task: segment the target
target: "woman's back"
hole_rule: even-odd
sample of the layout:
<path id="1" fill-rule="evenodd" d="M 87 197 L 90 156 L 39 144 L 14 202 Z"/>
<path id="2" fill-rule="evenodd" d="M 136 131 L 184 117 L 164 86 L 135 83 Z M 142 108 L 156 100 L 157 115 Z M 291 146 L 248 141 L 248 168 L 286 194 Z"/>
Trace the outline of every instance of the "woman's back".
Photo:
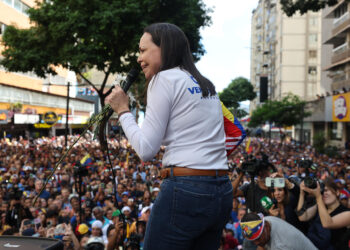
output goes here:
<path id="1" fill-rule="evenodd" d="M 163 124 L 166 128 L 162 143 L 163 145 L 167 146 L 163 159 L 163 165 L 168 166 L 173 165 L 201 169 L 227 169 L 227 161 L 225 147 L 225 136 L 224 132 L 222 108 L 219 99 L 216 95 L 203 98 L 200 88 L 196 81 L 188 72 L 177 67 L 172 69 L 160 72 L 154 78 L 151 82 L 148 89 L 148 96 L 147 115 L 144 126 L 153 125 L 166 120 L 168 124 Z M 162 109 L 163 111 L 157 113 L 153 112 L 155 107 L 158 111 Z M 159 105 L 163 105 L 160 109 Z M 170 117 L 162 117 L 168 115 Z M 202 161 L 205 157 L 206 161 Z"/>

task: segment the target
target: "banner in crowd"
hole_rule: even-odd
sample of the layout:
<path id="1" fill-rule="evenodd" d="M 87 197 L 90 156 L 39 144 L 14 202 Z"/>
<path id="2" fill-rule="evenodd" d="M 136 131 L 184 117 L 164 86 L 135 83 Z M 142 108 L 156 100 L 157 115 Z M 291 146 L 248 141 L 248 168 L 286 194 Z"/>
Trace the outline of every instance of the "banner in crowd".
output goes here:
<path id="1" fill-rule="evenodd" d="M 350 97 L 350 93 L 343 93 L 345 94 L 334 95 L 332 99 L 332 121 L 337 122 L 349 122 L 350 120 Z"/>

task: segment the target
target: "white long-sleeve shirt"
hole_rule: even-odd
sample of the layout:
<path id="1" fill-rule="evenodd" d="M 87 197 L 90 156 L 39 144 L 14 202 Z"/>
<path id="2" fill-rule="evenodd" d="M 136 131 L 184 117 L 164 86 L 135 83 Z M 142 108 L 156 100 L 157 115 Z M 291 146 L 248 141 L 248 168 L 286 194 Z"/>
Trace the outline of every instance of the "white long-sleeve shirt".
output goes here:
<path id="1" fill-rule="evenodd" d="M 145 117 L 141 129 L 137 124 L 133 115 L 128 113 L 121 116 L 120 121 L 124 131 L 130 143 L 142 160 L 146 161 L 152 159 L 159 150 L 161 145 L 166 146 L 165 152 L 163 156 L 163 166 L 168 166 L 172 165 L 197 169 L 228 169 L 225 147 L 225 137 L 221 104 L 217 95 L 203 98 L 200 87 L 195 80 L 188 72 L 177 67 L 164 71 L 160 72 L 152 78 L 149 85 L 147 95 L 147 107 Z"/>

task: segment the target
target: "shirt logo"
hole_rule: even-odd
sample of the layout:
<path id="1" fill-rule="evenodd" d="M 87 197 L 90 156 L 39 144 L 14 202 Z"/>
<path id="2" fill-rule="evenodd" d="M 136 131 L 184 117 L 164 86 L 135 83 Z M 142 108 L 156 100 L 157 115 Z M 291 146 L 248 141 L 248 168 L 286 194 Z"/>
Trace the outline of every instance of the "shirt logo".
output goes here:
<path id="1" fill-rule="evenodd" d="M 200 87 L 190 87 L 192 88 L 188 88 L 188 90 L 192 95 L 194 94 L 198 94 L 202 93 L 202 91 Z M 190 77 L 193 82 L 198 85 L 199 85 L 196 79 L 191 75 Z"/>

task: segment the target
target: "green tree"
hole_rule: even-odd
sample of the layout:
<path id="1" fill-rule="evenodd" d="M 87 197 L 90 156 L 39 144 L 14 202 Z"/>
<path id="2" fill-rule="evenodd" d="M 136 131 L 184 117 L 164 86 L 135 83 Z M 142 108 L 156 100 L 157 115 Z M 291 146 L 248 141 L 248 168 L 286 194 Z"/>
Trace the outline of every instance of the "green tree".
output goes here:
<path id="1" fill-rule="evenodd" d="M 302 119 L 311 115 L 310 112 L 305 111 L 306 102 L 301 100 L 299 97 L 290 93 L 286 96 L 280 101 L 267 101 L 261 106 L 254 110 L 251 117 L 251 120 L 248 125 L 250 127 L 257 127 L 262 125 L 268 122 L 273 123 L 277 126 L 281 127 L 286 126 L 290 126 L 295 125 L 301 123 Z"/>
<path id="2" fill-rule="evenodd" d="M 28 29 L 18 29 L 13 26 L 7 26 L 2 42 L 5 47 L 3 54 L 4 58 L 0 62 L 8 71 L 21 72 L 34 71 L 39 77 L 45 77 L 47 73 L 56 74 L 54 66 L 62 66 L 73 71 L 96 90 L 100 98 L 101 105 L 103 106 L 107 91 L 105 90 L 107 79 L 111 74 L 126 72 L 137 64 L 136 60 L 138 48 L 138 43 L 144 27 L 155 22 L 171 22 L 183 29 L 189 40 L 194 59 L 198 60 L 205 52 L 203 46 L 200 42 L 201 37 L 199 31 L 201 27 L 209 25 L 211 20 L 208 15 L 210 11 L 200 0 L 92 0 L 87 2 L 82 0 L 53 0 L 49 1 L 38 1 L 37 6 L 28 10 L 29 16 L 34 26 Z M 85 71 L 92 68 L 104 72 L 105 76 L 101 83 L 92 82 L 84 75 Z"/>
<path id="3" fill-rule="evenodd" d="M 288 16 L 293 16 L 299 10 L 300 14 L 304 14 L 308 11 L 312 11 L 316 12 L 323 8 L 327 5 L 329 6 L 333 6 L 338 3 L 338 0 L 280 0 L 281 6 L 282 4 L 282 9 L 286 14 Z M 345 0 L 345 2 L 350 2 L 350 0 Z"/>
<path id="4" fill-rule="evenodd" d="M 313 138 L 313 145 L 316 150 L 317 153 L 323 154 L 325 152 L 325 148 L 327 141 L 324 132 L 318 132 L 320 133 L 316 133 Z"/>
<path id="5" fill-rule="evenodd" d="M 232 81 L 220 94 L 219 92 L 219 98 L 230 111 L 239 117 L 242 117 L 248 114 L 247 113 L 244 109 L 240 109 L 240 102 L 248 100 L 252 100 L 256 98 L 256 94 L 252 85 L 246 78 L 242 77 L 238 77 L 233 80 Z"/>

